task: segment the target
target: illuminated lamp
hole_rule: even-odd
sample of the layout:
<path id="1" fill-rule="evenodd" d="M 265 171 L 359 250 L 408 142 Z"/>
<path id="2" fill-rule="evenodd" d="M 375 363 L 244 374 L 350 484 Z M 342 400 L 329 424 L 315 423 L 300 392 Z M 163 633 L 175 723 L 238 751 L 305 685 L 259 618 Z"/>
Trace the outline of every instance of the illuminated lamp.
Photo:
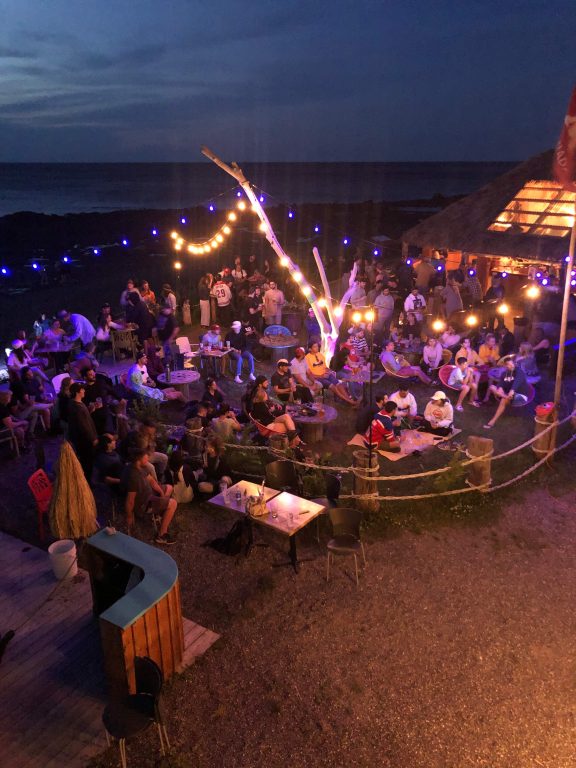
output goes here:
<path id="1" fill-rule="evenodd" d="M 352 322 L 355 324 L 359 324 L 362 320 L 362 314 L 357 311 L 352 314 Z"/>
<path id="2" fill-rule="evenodd" d="M 243 211 L 246 209 L 246 203 L 243 201 L 239 201 L 237 205 L 238 210 Z"/>
<path id="3" fill-rule="evenodd" d="M 576 286 L 576 280 L 572 279 L 570 284 L 572 285 L 570 286 Z"/>
<path id="4" fill-rule="evenodd" d="M 158 233 L 157 229 L 152 229 L 152 235 L 157 237 Z"/>
<path id="5" fill-rule="evenodd" d="M 526 293 L 527 297 L 531 299 L 535 299 L 539 297 L 541 293 L 539 288 L 537 286 L 533 285 L 527 288 Z"/>
<path id="6" fill-rule="evenodd" d="M 380 255 L 379 254 L 379 250 L 378 249 L 374 249 L 373 251 L 373 255 L 376 256 Z"/>
<path id="7" fill-rule="evenodd" d="M 264 196 L 262 195 L 260 195 L 259 200 L 260 203 L 264 203 Z"/>
<path id="8" fill-rule="evenodd" d="M 219 245 L 218 241 L 214 239 L 215 240 L 212 240 L 210 244 L 212 249 L 217 249 Z"/>
<path id="9" fill-rule="evenodd" d="M 292 277 L 295 282 L 299 283 L 303 280 L 303 276 L 301 272 L 297 271 L 295 271 L 292 275 Z"/>
<path id="10" fill-rule="evenodd" d="M 69 261 L 68 257 L 66 256 L 64 256 L 62 260 L 64 263 L 68 263 Z"/>
<path id="11" fill-rule="evenodd" d="M 325 298 L 324 299 L 323 297 L 318 299 L 317 303 L 320 308 L 324 308 L 327 306 L 327 302 Z"/>
<path id="12" fill-rule="evenodd" d="M 444 321 L 440 319 L 437 319 L 433 321 L 432 326 L 432 330 L 437 333 L 444 331 L 446 327 L 446 325 Z"/>
<path id="13" fill-rule="evenodd" d="M 289 259 L 286 257 L 284 256 L 280 258 L 280 265 L 285 268 L 289 266 Z"/>
<path id="14" fill-rule="evenodd" d="M 182 264 L 180 261 L 176 261 L 175 263 L 174 261 L 174 268 L 177 270 L 181 270 L 182 266 Z"/>
<path id="15" fill-rule="evenodd" d="M 189 245 L 187 249 L 189 253 L 194 254 L 196 250 L 194 245 Z"/>
<path id="16" fill-rule="evenodd" d="M 181 223 L 184 224 L 186 224 L 186 218 L 182 217 L 181 219 Z"/>
<path id="17" fill-rule="evenodd" d="M 506 278 L 508 276 L 508 272 L 504 271 L 501 273 L 501 277 L 504 278 Z"/>
<path id="18" fill-rule="evenodd" d="M 365 314 L 365 319 L 368 323 L 372 323 L 373 322 L 375 318 L 375 314 L 373 310 L 367 310 Z"/>
<path id="19" fill-rule="evenodd" d="M 338 317 L 342 317 L 343 313 L 343 308 L 339 305 L 335 307 L 333 311 L 335 317 L 340 318 Z"/>
<path id="20" fill-rule="evenodd" d="M 567 263 L 570 261 L 570 257 L 571 256 L 567 255 L 564 260 L 565 260 L 566 264 Z"/>
<path id="21" fill-rule="evenodd" d="M 214 212 L 215 208 L 216 207 L 212 204 L 209 205 L 209 210 L 210 212 Z"/>
<path id="22" fill-rule="evenodd" d="M 129 244 L 127 239 L 123 239 L 122 241 L 122 245 L 124 246 L 128 246 L 128 244 Z"/>
<path id="23" fill-rule="evenodd" d="M 267 225 L 263 222 L 261 222 L 259 226 L 259 230 L 262 232 L 266 232 L 267 230 Z"/>
<path id="24" fill-rule="evenodd" d="M 222 243 L 224 240 L 224 238 L 222 234 L 217 234 L 216 236 L 216 240 L 220 243 Z"/>
<path id="25" fill-rule="evenodd" d="M 170 237 L 175 240 L 178 239 L 178 232 L 174 231 L 172 231 Z"/>
<path id="26" fill-rule="evenodd" d="M 474 327 L 478 324 L 478 320 L 477 316 L 473 315 L 471 315 L 466 318 L 466 324 L 470 327 Z"/>
<path id="27" fill-rule="evenodd" d="M 348 238 L 344 238 L 343 241 L 343 243 L 346 247 L 349 243 L 349 239 Z"/>
<path id="28" fill-rule="evenodd" d="M 207 244 L 206 243 L 203 247 L 203 249 L 205 253 L 209 253 L 211 249 L 209 245 Z"/>
<path id="29" fill-rule="evenodd" d="M 500 314 L 503 315 L 508 314 L 510 310 L 508 305 L 504 303 L 503 303 L 498 306 L 496 311 Z"/>
<path id="30" fill-rule="evenodd" d="M 231 231 L 230 227 L 226 225 L 226 226 L 223 227 L 222 231 L 225 235 L 229 235 Z"/>
<path id="31" fill-rule="evenodd" d="M 442 264 L 438 264 L 436 268 L 438 272 L 441 272 L 443 270 L 443 266 Z"/>
<path id="32" fill-rule="evenodd" d="M 230 212 L 227 217 L 229 221 L 236 221 L 237 217 L 235 213 L 234 212 Z"/>
<path id="33" fill-rule="evenodd" d="M 294 213 L 293 211 L 289 211 L 288 214 L 288 218 L 293 219 L 294 217 Z"/>
<path id="34" fill-rule="evenodd" d="M 536 278 L 540 278 L 542 277 L 542 273 L 539 271 L 535 273 Z"/>
<path id="35" fill-rule="evenodd" d="M 178 242 L 175 245 L 175 250 L 180 251 L 182 248 L 182 243 Z"/>
<path id="36" fill-rule="evenodd" d="M 545 286 L 546 286 L 550 283 L 549 282 L 548 278 L 544 278 L 542 281 L 542 285 Z"/>
<path id="37" fill-rule="evenodd" d="M 302 285 L 301 291 L 304 296 L 309 296 L 311 293 L 311 287 L 308 285 L 304 285 L 303 287 Z"/>
<path id="38" fill-rule="evenodd" d="M 318 225 L 317 224 L 314 228 L 314 232 L 317 233 L 319 233 L 320 229 Z"/>
<path id="39" fill-rule="evenodd" d="M 468 270 L 468 274 L 471 278 L 472 277 L 476 275 L 476 271 L 474 269 L 470 269 Z"/>
<path id="40" fill-rule="evenodd" d="M 407 259 L 406 260 L 406 264 L 409 266 L 413 265 L 412 264 L 412 260 L 409 258 Z"/>
<path id="41" fill-rule="evenodd" d="M 99 249 L 95 248 L 93 250 L 93 254 L 95 255 L 99 255 L 100 252 Z"/>
<path id="42" fill-rule="evenodd" d="M 241 191 L 237 191 L 236 195 L 237 197 L 241 197 L 242 196 L 242 192 Z"/>
<path id="43" fill-rule="evenodd" d="M 37 263 L 33 263 L 32 266 L 33 269 L 36 270 L 38 269 L 38 265 Z"/>

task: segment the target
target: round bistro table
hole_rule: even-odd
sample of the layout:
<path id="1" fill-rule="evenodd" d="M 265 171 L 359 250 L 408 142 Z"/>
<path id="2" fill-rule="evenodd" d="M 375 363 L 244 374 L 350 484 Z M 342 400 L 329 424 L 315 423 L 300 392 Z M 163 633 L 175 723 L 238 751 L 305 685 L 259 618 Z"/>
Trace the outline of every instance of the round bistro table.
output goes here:
<path id="1" fill-rule="evenodd" d="M 200 379 L 200 375 L 197 371 L 189 370 L 180 370 L 171 372 L 170 382 L 167 381 L 165 373 L 158 375 L 158 381 L 164 384 L 175 388 L 181 391 L 187 400 L 191 400 L 190 385 Z"/>
<path id="2" fill-rule="evenodd" d="M 271 337 L 262 336 L 259 341 L 260 345 L 271 350 L 271 361 L 275 367 L 281 358 L 287 358 L 289 354 L 288 350 L 292 349 L 299 345 L 298 338 L 290 336 L 279 337 L 275 339 L 269 338 Z"/>
<path id="3" fill-rule="evenodd" d="M 303 440 L 309 444 L 314 444 L 319 442 L 323 439 L 324 433 L 324 425 L 336 420 L 338 413 L 335 407 L 323 405 L 320 410 L 313 415 L 306 415 L 300 406 L 288 406 L 287 411 L 292 417 L 294 421 L 301 429 Z"/>

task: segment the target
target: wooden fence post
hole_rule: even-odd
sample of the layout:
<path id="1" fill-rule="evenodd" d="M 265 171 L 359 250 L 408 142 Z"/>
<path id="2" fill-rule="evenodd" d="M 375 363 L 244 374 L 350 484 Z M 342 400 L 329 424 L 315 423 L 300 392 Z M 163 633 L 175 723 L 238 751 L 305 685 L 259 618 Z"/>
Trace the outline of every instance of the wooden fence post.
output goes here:
<path id="1" fill-rule="evenodd" d="M 374 497 L 364 496 L 364 494 L 378 494 L 378 481 L 362 477 L 360 477 L 354 472 L 354 494 L 360 497 L 357 502 L 358 506 L 365 511 L 370 512 L 378 511 L 380 505 L 378 496 Z M 353 451 L 353 466 L 362 470 L 361 475 L 367 475 L 378 476 L 380 470 L 378 457 L 375 451 L 372 455 L 372 463 L 369 467 L 369 451 L 365 450 Z"/>
<path id="2" fill-rule="evenodd" d="M 535 454 L 541 458 L 555 448 L 557 428 L 553 428 L 537 439 L 532 444 L 532 449 Z M 535 423 L 535 437 L 549 427 L 551 423 L 555 421 L 557 417 L 557 413 L 555 407 L 548 411 L 539 413 L 537 407 L 537 413 L 534 419 Z"/>
<path id="3" fill-rule="evenodd" d="M 468 472 L 467 483 L 472 487 L 478 487 L 487 485 L 491 483 L 491 463 L 493 452 L 493 439 L 476 436 L 469 436 L 467 443 L 467 456 L 470 458 L 483 457 L 482 460 L 476 461 L 468 466 Z"/>

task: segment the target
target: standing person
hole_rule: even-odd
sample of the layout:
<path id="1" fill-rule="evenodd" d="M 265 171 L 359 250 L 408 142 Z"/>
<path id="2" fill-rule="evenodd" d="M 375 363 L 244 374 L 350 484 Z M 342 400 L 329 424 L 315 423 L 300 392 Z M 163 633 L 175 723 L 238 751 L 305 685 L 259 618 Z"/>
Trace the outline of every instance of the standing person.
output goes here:
<path id="1" fill-rule="evenodd" d="M 365 278 L 358 279 L 353 288 L 348 300 L 353 308 L 356 309 L 366 307 L 368 303 L 366 291 L 366 287 L 367 283 Z"/>
<path id="2" fill-rule="evenodd" d="M 470 394 L 470 404 L 476 407 L 480 407 L 480 403 L 477 399 L 478 389 L 473 369 L 469 367 L 466 357 L 458 357 L 456 360 L 456 365 L 451 371 L 447 385 L 460 391 L 456 407 L 456 410 L 463 411 L 463 402 L 467 394 Z"/>
<path id="3" fill-rule="evenodd" d="M 247 338 L 243 328 L 241 322 L 236 320 L 231 324 L 231 329 L 227 334 L 225 338 L 226 345 L 230 348 L 229 356 L 232 362 L 236 362 L 236 371 L 235 382 L 241 384 L 242 362 L 246 360 L 249 367 L 249 379 L 255 382 L 254 367 L 254 359 L 252 354 L 248 348 Z"/>
<path id="4" fill-rule="evenodd" d="M 458 284 L 453 278 L 449 278 L 445 287 L 441 291 L 444 314 L 449 320 L 454 313 L 463 310 L 463 303 Z"/>
<path id="5" fill-rule="evenodd" d="M 264 303 L 260 286 L 255 286 L 248 299 L 247 308 L 250 323 L 258 332 L 262 333 L 263 323 L 263 317 Z"/>
<path id="6" fill-rule="evenodd" d="M 423 256 L 420 261 L 414 265 L 415 281 L 415 286 L 418 290 L 418 292 L 427 295 L 436 272 L 432 264 L 429 256 Z"/>
<path id="7" fill-rule="evenodd" d="M 240 256 L 236 256 L 234 260 L 234 266 L 231 271 L 231 276 L 233 279 L 235 285 L 242 285 L 247 279 L 248 275 L 246 270 L 242 266 Z"/>
<path id="8" fill-rule="evenodd" d="M 466 270 L 463 286 L 463 290 L 466 292 L 469 306 L 477 306 L 482 302 L 483 296 L 482 286 L 479 280 L 475 268 L 471 268 Z"/>
<path id="9" fill-rule="evenodd" d="M 170 284 L 166 283 L 162 286 L 162 307 L 169 307 L 172 311 L 175 315 L 178 304 L 176 296 Z"/>
<path id="10" fill-rule="evenodd" d="M 410 326 L 410 331 L 415 334 L 420 334 L 422 323 L 424 319 L 424 311 L 426 307 L 426 301 L 424 297 L 420 292 L 418 287 L 414 287 L 410 293 L 406 298 L 403 306 L 407 316 L 408 325 Z"/>
<path id="11" fill-rule="evenodd" d="M 130 458 L 130 462 L 125 468 L 120 481 L 126 494 L 125 504 L 126 523 L 130 534 L 133 529 L 136 517 L 141 517 L 149 510 L 162 515 L 161 524 L 155 539 L 156 543 L 163 545 L 169 545 L 174 543 L 174 539 L 168 534 L 168 528 L 173 518 L 177 508 L 177 502 L 172 497 L 173 487 L 169 485 L 162 486 L 149 474 L 145 471 L 144 466 L 147 460 L 147 453 L 144 447 L 136 446 Z"/>
<path id="12" fill-rule="evenodd" d="M 223 278 L 219 276 L 212 288 L 211 293 L 216 298 L 218 322 L 225 327 L 230 327 L 231 318 L 232 292 L 227 282 L 225 282 Z"/>
<path id="13" fill-rule="evenodd" d="M 128 297 L 128 303 L 126 307 L 126 321 L 137 326 L 136 333 L 140 345 L 143 346 L 147 340 L 151 338 L 156 321 L 154 316 L 147 305 L 138 293 L 132 292 Z"/>
<path id="14" fill-rule="evenodd" d="M 393 317 L 395 305 L 395 301 L 389 288 L 386 284 L 374 300 L 374 307 L 377 313 L 377 317 L 375 325 L 375 332 L 382 334 L 386 337 L 389 335 L 390 325 Z"/>
<path id="15" fill-rule="evenodd" d="M 83 347 L 91 343 L 96 333 L 95 329 L 91 322 L 83 315 L 76 313 L 70 313 L 64 309 L 59 311 L 57 316 L 65 327 L 65 336 L 62 340 L 67 340 L 71 342 L 79 340 Z"/>
<path id="16" fill-rule="evenodd" d="M 198 286 L 198 293 L 200 309 L 200 324 L 202 328 L 208 328 L 210 325 L 210 293 L 213 282 L 213 276 L 209 273 L 207 273 L 201 277 Z"/>
<path id="17" fill-rule="evenodd" d="M 156 329 L 158 337 L 162 344 L 166 360 L 171 358 L 171 343 L 177 338 L 180 329 L 176 324 L 174 316 L 174 312 L 170 306 L 166 305 L 161 309 L 156 321 Z"/>
<path id="18" fill-rule="evenodd" d="M 87 407 L 83 402 L 86 387 L 80 383 L 73 383 L 70 388 L 70 401 L 68 405 L 68 438 L 74 449 L 84 472 L 86 479 L 90 485 L 91 481 L 95 450 L 98 442 L 98 436 L 94 422 Z"/>
<path id="19" fill-rule="evenodd" d="M 131 278 L 129 278 L 126 284 L 126 288 L 122 292 L 120 298 L 120 305 L 124 310 L 128 306 L 130 294 L 135 293 L 140 294 L 137 288 L 136 288 L 134 280 Z"/>
<path id="20" fill-rule="evenodd" d="M 151 290 L 149 284 L 147 280 L 143 280 L 140 289 L 140 293 L 142 300 L 146 305 L 149 310 L 152 311 L 156 304 L 156 299 L 155 292 Z"/>
<path id="21" fill-rule="evenodd" d="M 282 321 L 282 308 L 286 302 L 285 301 L 284 293 L 278 289 L 276 282 L 273 279 L 269 281 L 269 289 L 264 293 L 263 302 L 263 313 L 265 325 L 280 325 Z"/>
<path id="22" fill-rule="evenodd" d="M 408 295 L 414 286 L 414 270 L 409 260 L 403 260 L 397 265 L 396 272 L 396 276 L 398 284 L 398 290 L 402 298 Z"/>
<path id="23" fill-rule="evenodd" d="M 426 431 L 439 436 L 447 436 L 452 433 L 453 413 L 453 407 L 443 391 L 436 391 L 426 406 L 424 413 Z"/>

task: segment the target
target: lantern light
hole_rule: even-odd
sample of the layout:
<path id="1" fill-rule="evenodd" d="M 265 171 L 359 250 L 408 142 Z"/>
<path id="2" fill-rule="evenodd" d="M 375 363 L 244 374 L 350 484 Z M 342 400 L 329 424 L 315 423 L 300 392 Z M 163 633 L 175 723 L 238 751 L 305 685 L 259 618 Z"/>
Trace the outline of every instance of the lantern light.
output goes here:
<path id="1" fill-rule="evenodd" d="M 473 315 L 471 315 L 466 318 L 466 324 L 470 327 L 474 327 L 478 324 L 478 320 L 477 316 Z"/>
<path id="2" fill-rule="evenodd" d="M 176 261 L 175 263 L 174 261 L 174 268 L 179 271 L 180 270 L 182 269 L 182 264 L 180 261 Z"/>
<path id="3" fill-rule="evenodd" d="M 375 318 L 375 314 L 373 310 L 370 309 L 365 312 L 365 319 L 368 323 L 372 323 L 373 322 Z"/>
<path id="4" fill-rule="evenodd" d="M 343 308 L 339 305 L 338 305 L 334 308 L 333 312 L 335 317 L 340 318 L 338 317 L 342 317 L 343 313 Z"/>
<path id="5" fill-rule="evenodd" d="M 539 288 L 535 285 L 532 285 L 527 288 L 526 292 L 526 296 L 531 299 L 535 299 L 539 297 L 541 292 Z"/>
<path id="6" fill-rule="evenodd" d="M 311 293 L 311 287 L 308 285 L 303 285 L 301 289 L 303 295 L 305 296 L 309 296 Z"/>
<path id="7" fill-rule="evenodd" d="M 303 277 L 302 273 L 300 271 L 296 271 L 292 273 L 292 277 L 295 282 L 299 283 L 302 281 Z"/>
<path id="8" fill-rule="evenodd" d="M 181 219 L 181 223 L 185 225 L 187 222 L 186 223 L 186 218 L 182 217 Z"/>
<path id="9" fill-rule="evenodd" d="M 360 312 L 357 311 L 352 314 L 352 321 L 354 324 L 358 324 L 362 321 L 362 316 Z"/>
<path id="10" fill-rule="evenodd" d="M 325 298 L 323 297 L 322 297 L 318 299 L 317 303 L 320 308 L 324 308 L 327 306 L 327 302 Z"/>
<path id="11" fill-rule="evenodd" d="M 434 332 L 439 333 L 445 330 L 446 326 L 445 322 L 441 319 L 437 319 L 433 321 L 432 325 L 432 329 Z"/>
<path id="12" fill-rule="evenodd" d="M 508 314 L 509 310 L 510 312 L 509 306 L 505 303 L 501 303 L 497 308 L 497 312 L 502 315 Z"/>
<path id="13" fill-rule="evenodd" d="M 238 210 L 243 211 L 246 209 L 246 203 L 242 200 L 238 202 L 237 206 Z"/>

